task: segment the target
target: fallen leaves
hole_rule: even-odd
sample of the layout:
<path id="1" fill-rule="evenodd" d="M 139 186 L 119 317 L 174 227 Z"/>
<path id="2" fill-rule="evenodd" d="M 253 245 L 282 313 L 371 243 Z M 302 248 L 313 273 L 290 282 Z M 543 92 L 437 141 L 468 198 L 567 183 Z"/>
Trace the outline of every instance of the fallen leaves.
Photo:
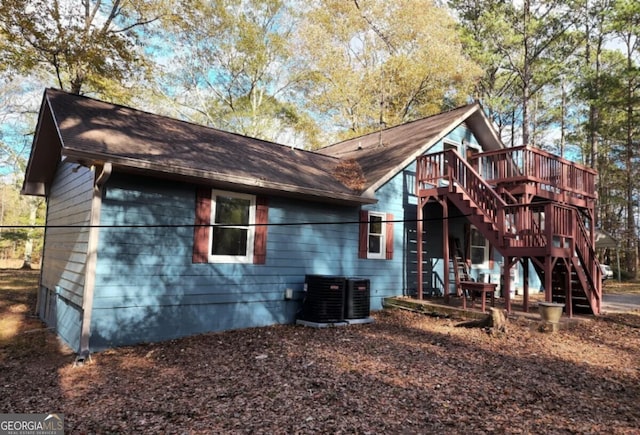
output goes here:
<path id="1" fill-rule="evenodd" d="M 453 433 L 476 434 L 499 433 L 637 433 L 640 423 L 640 365 L 640 315 L 623 314 L 586 321 L 554 334 L 539 333 L 527 323 L 511 322 L 507 335 L 491 336 L 480 329 L 455 328 L 452 321 L 407 312 L 391 310 L 375 313 L 375 323 L 325 329 L 288 325 L 205 334 L 179 340 L 114 349 L 92 355 L 92 361 L 82 367 L 73 367 L 74 356 L 60 352 L 50 331 L 39 334 L 47 340 L 22 343 L 21 352 L 7 354 L 5 346 L 0 389 L 0 408 L 5 412 L 63 412 L 68 433 L 140 432 L 185 433 Z"/>

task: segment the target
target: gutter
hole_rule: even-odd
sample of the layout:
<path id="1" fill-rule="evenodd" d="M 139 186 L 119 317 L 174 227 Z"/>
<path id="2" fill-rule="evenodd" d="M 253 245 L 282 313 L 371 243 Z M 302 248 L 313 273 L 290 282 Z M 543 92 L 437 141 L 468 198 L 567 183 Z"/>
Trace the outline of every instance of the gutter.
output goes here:
<path id="1" fill-rule="evenodd" d="M 95 166 L 96 175 L 94 181 L 90 220 L 89 235 L 85 268 L 83 304 L 83 314 L 81 327 L 80 348 L 76 363 L 82 364 L 88 358 L 90 353 L 89 346 L 91 320 L 94 296 L 95 284 L 95 277 L 97 261 L 97 252 L 99 237 L 100 211 L 101 213 L 103 187 L 111 175 L 112 169 L 112 165 L 109 161 L 100 166 Z"/>
<path id="2" fill-rule="evenodd" d="M 118 167 L 130 172 L 139 172 L 157 176 L 167 179 L 181 179 L 198 184 L 220 184 L 251 191 L 260 190 L 279 192 L 283 196 L 294 196 L 303 197 L 307 196 L 321 202 L 331 202 L 354 205 L 374 204 L 378 201 L 371 195 L 329 191 L 325 189 L 310 187 L 302 187 L 270 180 L 235 175 L 184 167 L 174 166 L 169 167 L 159 164 L 127 157 L 108 155 L 100 153 L 93 153 L 64 148 L 62 154 L 79 162 L 102 161 L 108 160 Z"/>

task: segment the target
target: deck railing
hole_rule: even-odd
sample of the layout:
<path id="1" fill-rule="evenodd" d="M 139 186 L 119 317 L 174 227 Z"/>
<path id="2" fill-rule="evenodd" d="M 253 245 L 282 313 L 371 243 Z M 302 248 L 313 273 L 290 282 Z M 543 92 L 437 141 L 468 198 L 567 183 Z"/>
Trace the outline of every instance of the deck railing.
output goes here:
<path id="1" fill-rule="evenodd" d="M 508 204 L 505 209 L 505 218 L 508 223 L 504 236 L 504 246 L 509 247 L 516 247 L 543 248 L 548 245 L 547 241 L 552 239 L 553 235 L 548 232 L 549 226 L 545 225 L 544 210 L 540 205 L 522 204 Z"/>
<path id="2" fill-rule="evenodd" d="M 593 244 L 588 230 L 581 219 L 577 219 L 578 223 L 578 231 L 576 231 L 576 237 L 575 242 L 576 250 L 581 258 L 583 265 L 587 265 L 588 271 L 587 276 L 592 278 L 591 284 L 593 288 L 599 288 L 601 284 L 602 274 L 599 261 L 597 260 L 594 243 Z M 601 303 L 601 295 L 596 291 L 585 291 L 592 305 L 597 304 L 599 312 Z"/>
<path id="3" fill-rule="evenodd" d="M 505 202 L 488 183 L 479 176 L 467 161 L 461 158 L 459 154 L 452 149 L 447 151 L 420 156 L 417 160 L 417 174 L 416 178 L 417 192 L 427 189 L 445 186 L 452 186 L 454 182 L 463 188 L 468 196 L 483 213 L 496 224 L 498 228 L 503 228 L 504 222 L 504 212 Z"/>
<path id="4" fill-rule="evenodd" d="M 474 168 L 453 150 L 420 156 L 417 161 L 416 183 L 418 192 L 425 189 L 449 186 L 454 183 L 463 188 L 466 194 L 483 213 L 495 223 L 497 230 L 503 234 L 503 247 L 540 247 L 573 249 L 572 243 L 578 243 L 577 248 L 584 252 L 586 264 L 592 264 L 595 254 L 587 232 L 576 227 L 577 217 L 573 208 L 552 202 L 537 204 L 515 203 L 507 196 L 498 194 L 488 182 L 481 178 Z M 501 167 L 501 174 L 514 173 L 518 166 L 506 165 L 506 159 L 500 158 L 501 164 L 495 167 Z M 516 153 L 516 158 L 523 158 L 526 162 L 529 149 L 521 148 Z M 534 150 L 530 155 L 539 155 L 538 150 Z M 531 167 L 538 165 L 530 163 Z M 514 180 L 518 177 L 510 176 Z"/>
<path id="5" fill-rule="evenodd" d="M 537 183 L 558 194 L 572 195 L 585 199 L 596 199 L 594 187 L 596 171 L 551 155 L 540 150 L 521 147 L 481 154 L 477 164 L 466 162 L 454 149 L 418 157 L 416 172 L 416 193 L 420 196 L 441 195 L 444 187 L 449 192 L 457 192 L 462 188 L 474 207 L 488 217 L 500 235 L 499 248 L 545 248 L 548 256 L 555 251 L 555 256 L 571 257 L 578 256 L 589 284 L 583 289 L 595 313 L 600 311 L 600 281 L 601 273 L 596 257 L 592 238 L 576 208 L 551 200 L 535 203 L 520 203 L 499 183 Z"/>
<path id="6" fill-rule="evenodd" d="M 537 183 L 542 190 L 548 190 L 555 193 L 564 193 L 578 198 L 589 199 L 595 199 L 597 195 L 595 189 L 596 171 L 587 167 L 551 154 L 540 149 L 521 146 L 480 153 L 472 157 L 472 161 L 477 160 L 481 176 L 489 183 L 495 185 L 503 183 L 522 183 L 526 182 Z"/>

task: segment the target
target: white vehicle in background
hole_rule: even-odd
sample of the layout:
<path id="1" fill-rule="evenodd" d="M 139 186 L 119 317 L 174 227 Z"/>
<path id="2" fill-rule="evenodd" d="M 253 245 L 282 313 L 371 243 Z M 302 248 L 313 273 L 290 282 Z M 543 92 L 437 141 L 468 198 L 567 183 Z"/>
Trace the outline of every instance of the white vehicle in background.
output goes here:
<path id="1" fill-rule="evenodd" d="M 611 279 L 613 278 L 613 272 L 612 268 L 608 265 L 604 264 L 600 264 L 600 266 L 602 274 L 602 280 Z"/>

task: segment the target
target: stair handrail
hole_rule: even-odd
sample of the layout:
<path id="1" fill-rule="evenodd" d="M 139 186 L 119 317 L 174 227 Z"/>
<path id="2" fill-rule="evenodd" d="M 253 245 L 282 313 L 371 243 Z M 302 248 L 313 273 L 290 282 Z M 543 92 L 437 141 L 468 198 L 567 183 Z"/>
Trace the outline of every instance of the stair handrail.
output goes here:
<path id="1" fill-rule="evenodd" d="M 508 204 L 502 196 L 476 172 L 474 168 L 459 155 L 455 149 L 418 156 L 417 163 L 416 191 L 419 192 L 424 189 L 434 188 L 447 186 L 450 191 L 457 185 L 461 188 L 478 209 L 493 223 L 500 234 L 505 234 L 506 230 L 505 208 Z"/>
<path id="2" fill-rule="evenodd" d="M 587 277 L 591 282 L 592 288 L 596 290 L 592 292 L 591 289 L 585 289 L 585 292 L 590 299 L 595 298 L 595 303 L 599 306 L 601 297 L 600 290 L 601 276 L 602 272 L 596 256 L 595 250 L 590 237 L 587 236 L 588 230 L 581 219 L 575 219 L 578 223 L 578 227 L 579 231 L 576 232 L 576 236 L 575 245 L 579 255 L 583 264 L 583 269 L 589 270 Z M 585 268 L 584 265 L 591 265 L 589 269 Z"/>
<path id="3" fill-rule="evenodd" d="M 500 234 L 503 234 L 505 230 L 505 208 L 507 205 L 506 201 L 496 192 L 494 188 L 483 179 L 470 164 L 459 155 L 455 150 L 451 149 L 444 152 L 449 154 L 447 160 L 448 166 L 447 174 L 449 178 L 450 187 L 456 183 L 463 188 L 465 192 L 483 214 L 491 219 L 495 224 Z"/>

